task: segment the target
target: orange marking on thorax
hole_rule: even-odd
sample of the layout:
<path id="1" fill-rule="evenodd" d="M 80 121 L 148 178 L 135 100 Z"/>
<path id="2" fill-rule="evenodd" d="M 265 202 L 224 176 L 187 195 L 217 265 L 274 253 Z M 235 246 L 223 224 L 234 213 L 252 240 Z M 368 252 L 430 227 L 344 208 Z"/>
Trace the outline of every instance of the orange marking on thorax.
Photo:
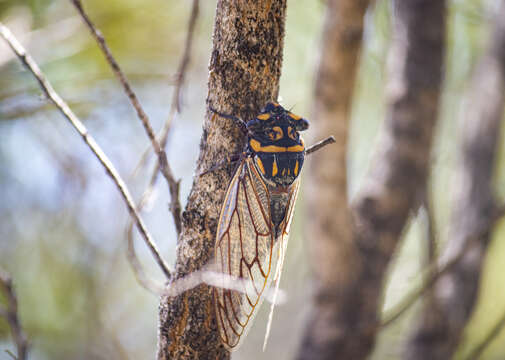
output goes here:
<path id="1" fill-rule="evenodd" d="M 277 164 L 275 158 L 274 158 L 272 170 L 272 176 L 276 176 L 278 172 L 278 169 Z"/>
<path id="2" fill-rule="evenodd" d="M 251 148 L 256 152 L 268 152 L 272 153 L 279 152 L 300 152 L 304 151 L 304 146 L 302 140 L 302 145 L 298 145 L 287 147 L 282 147 L 274 145 L 262 146 L 261 145 L 257 140 L 253 139 L 251 139 L 249 145 L 250 143 Z"/>

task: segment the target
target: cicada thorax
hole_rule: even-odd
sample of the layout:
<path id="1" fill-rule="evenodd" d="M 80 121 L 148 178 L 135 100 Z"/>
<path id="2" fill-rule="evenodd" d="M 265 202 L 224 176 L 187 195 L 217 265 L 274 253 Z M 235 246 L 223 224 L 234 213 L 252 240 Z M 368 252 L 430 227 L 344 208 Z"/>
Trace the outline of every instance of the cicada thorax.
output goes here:
<path id="1" fill-rule="evenodd" d="M 269 103 L 263 112 L 246 124 L 249 131 L 248 152 L 253 157 L 255 165 L 268 186 L 270 195 L 270 210 L 272 222 L 274 226 L 276 237 L 281 235 L 279 226 L 284 220 L 289 199 L 289 188 L 298 177 L 304 162 L 305 148 L 303 140 L 298 132 L 304 130 L 308 127 L 308 121 L 286 110 L 276 103 Z"/>
<path id="2" fill-rule="evenodd" d="M 247 123 L 247 129 L 249 130 L 248 151 L 254 158 L 257 167 L 266 181 L 274 186 L 289 186 L 298 176 L 303 165 L 305 153 L 305 146 L 299 132 L 308 128 L 308 121 L 286 110 L 279 105 L 274 103 L 269 103 L 266 107 L 264 111 L 255 118 Z"/>

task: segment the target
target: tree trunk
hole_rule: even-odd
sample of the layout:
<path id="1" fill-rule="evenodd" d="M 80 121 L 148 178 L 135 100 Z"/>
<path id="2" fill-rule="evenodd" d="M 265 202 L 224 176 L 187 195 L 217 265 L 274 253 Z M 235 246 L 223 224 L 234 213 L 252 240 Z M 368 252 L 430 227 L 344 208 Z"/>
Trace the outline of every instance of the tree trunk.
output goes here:
<path id="1" fill-rule="evenodd" d="M 255 1 L 239 0 L 218 0 L 213 39 L 213 46 L 209 68 L 209 86 L 207 104 L 220 112 L 248 119 L 254 117 L 268 100 L 277 100 L 281 69 L 286 7 L 286 0 L 259 0 Z M 158 359 L 229 359 L 229 354 L 221 343 L 217 329 L 212 291 L 211 286 L 202 285 L 173 297 L 162 297 L 160 304 Z M 203 176 L 195 176 L 193 184 L 183 216 L 183 227 L 178 247 L 174 281 L 200 269 L 213 260 L 215 237 L 221 205 L 231 175 L 229 167 L 211 172 Z M 204 123 L 196 174 L 208 169 L 228 156 L 242 151 L 244 144 L 243 134 L 232 120 L 220 117 L 207 110 Z"/>
<path id="2" fill-rule="evenodd" d="M 314 92 L 312 132 L 316 138 L 322 138 L 330 134 L 335 136 L 337 143 L 311 156 L 308 162 L 309 170 L 307 198 L 308 212 L 311 216 L 308 221 L 306 235 L 310 249 L 314 287 L 313 304 L 297 359 L 333 359 L 338 350 L 338 340 L 341 335 L 337 316 L 340 306 L 338 293 L 355 280 L 352 271 L 357 257 L 352 241 L 352 226 L 347 194 L 347 144 L 350 112 L 363 32 L 364 16 L 369 0 L 329 0 L 327 7 L 321 49 L 322 53 L 318 67 Z"/>
<path id="3" fill-rule="evenodd" d="M 317 277 L 335 286 L 317 294 L 316 304 L 335 304 L 321 308 L 329 320 L 320 324 L 331 323 L 331 327 L 314 329 L 319 334 L 331 330 L 332 344 L 320 343 L 321 358 L 362 360 L 367 357 L 374 345 L 384 283 L 384 276 L 409 215 L 410 210 L 417 207 L 426 185 L 433 131 L 437 116 L 442 74 L 445 31 L 445 0 L 397 0 L 395 4 L 395 36 L 390 54 L 390 78 L 388 92 L 388 112 L 378 146 L 363 184 L 352 206 L 353 221 L 352 242 L 348 247 L 339 236 L 347 236 L 344 229 L 338 229 L 333 234 L 333 241 L 338 243 L 329 246 L 332 259 L 343 261 L 343 265 L 326 266 L 320 270 L 328 273 Z M 310 358 L 310 350 L 301 350 L 302 358 Z M 333 116 L 338 120 L 342 115 L 336 107 Z M 341 221 L 332 215 L 328 223 Z M 335 186 L 342 191 L 341 179 Z M 346 204 L 341 202 L 333 212 Z M 322 250 L 319 256 L 328 256 Z M 324 264 L 327 260 L 315 259 Z M 317 326 L 316 321 L 309 326 Z M 335 255 L 338 250 L 343 252 Z"/>
<path id="4" fill-rule="evenodd" d="M 409 341 L 407 352 L 407 359 L 451 359 L 461 339 L 462 332 L 470 317 L 476 302 L 480 281 L 481 272 L 495 214 L 495 204 L 491 185 L 497 144 L 503 115 L 505 96 L 505 22 L 505 1 L 501 1 L 490 45 L 476 68 L 471 86 L 468 93 L 466 107 L 463 117 L 462 148 L 461 160 L 455 183 L 455 194 L 453 212 L 451 218 L 449 243 L 444 256 L 451 258 L 460 252 L 471 241 L 472 245 L 459 262 L 447 273 L 440 278 L 434 290 L 434 297 L 425 307 L 422 320 Z"/>

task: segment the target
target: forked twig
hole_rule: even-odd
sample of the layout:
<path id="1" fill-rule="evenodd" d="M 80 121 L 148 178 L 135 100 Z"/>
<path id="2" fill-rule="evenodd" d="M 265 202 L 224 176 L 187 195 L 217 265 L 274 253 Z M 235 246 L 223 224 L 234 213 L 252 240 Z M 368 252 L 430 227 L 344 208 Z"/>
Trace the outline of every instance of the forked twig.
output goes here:
<path id="1" fill-rule="evenodd" d="M 81 0 L 71 0 L 91 32 L 97 42 L 112 70 L 122 85 L 132 105 L 136 110 L 138 118 L 140 119 L 156 153 L 158 158 L 159 168 L 166 180 L 169 187 L 171 198 L 170 209 L 179 235 L 181 226 L 181 206 L 179 200 L 179 181 L 176 180 L 168 163 L 164 147 L 160 145 L 151 126 L 147 115 L 143 109 L 137 97 L 108 47 L 104 38 L 100 31 L 94 25 L 84 10 L 82 5 Z"/>
<path id="2" fill-rule="evenodd" d="M 440 266 L 436 261 L 431 263 L 427 268 L 426 273 L 427 280 L 418 288 L 413 290 L 401 300 L 385 315 L 383 317 L 380 327 L 386 327 L 390 325 L 399 318 L 423 295 L 436 284 L 437 281 L 446 273 L 452 269 L 455 265 L 459 263 L 466 253 L 475 246 L 482 235 L 489 231 L 489 228 L 485 228 L 473 236 L 468 238 L 465 244 L 458 253 L 445 263 Z M 491 226 L 505 215 L 505 206 L 502 206 L 497 209 L 494 216 L 490 220 L 489 226 Z"/>
<path id="3" fill-rule="evenodd" d="M 175 87 L 170 107 L 170 112 L 158 137 L 159 139 L 161 148 L 165 149 L 172 122 L 176 112 L 180 113 L 181 109 L 181 94 L 184 83 L 186 71 L 190 61 L 191 47 L 195 26 L 199 11 L 199 0 L 193 0 L 193 4 L 191 12 L 185 44 L 184 52 L 179 65 L 176 80 Z M 157 293 L 160 285 L 146 275 L 136 255 L 132 231 L 132 222 L 128 224 L 127 235 L 128 242 L 127 253 L 127 257 L 138 281 L 146 290 Z M 149 201 L 156 183 L 160 169 L 160 162 L 156 161 L 155 167 L 153 171 L 148 185 L 143 193 L 137 210 L 141 211 L 145 203 Z M 180 204 L 170 208 L 174 219 L 178 239 L 182 228 L 181 222 L 176 220 L 177 215 L 180 214 L 180 210 L 174 210 L 180 208 Z M 147 158 L 151 148 L 147 148 L 144 152 L 134 172 L 134 174 L 140 169 Z M 179 200 L 178 193 L 176 197 L 177 203 Z M 171 194 L 172 200 L 174 195 Z"/>
<path id="4" fill-rule="evenodd" d="M 186 72 L 190 62 L 191 54 L 191 47 L 193 40 L 194 30 L 196 26 L 196 22 L 199 12 L 199 0 L 193 0 L 192 8 L 188 24 L 188 28 L 185 41 L 185 45 L 183 55 L 179 64 L 175 79 L 175 86 L 171 101 L 170 110 L 162 129 L 158 135 L 161 147 L 165 148 L 168 139 L 168 135 L 176 112 L 180 114 L 182 106 L 182 89 L 185 82 Z M 150 152 L 149 146 L 143 153 L 133 173 L 134 176 L 145 163 Z M 155 184 L 159 168 L 159 163 L 157 162 L 151 179 L 150 186 Z"/>
<path id="5" fill-rule="evenodd" d="M 153 255 L 156 261 L 168 279 L 170 277 L 170 272 L 168 266 L 162 258 L 143 221 L 136 209 L 131 195 L 126 185 L 112 163 L 94 139 L 88 132 L 86 128 L 69 107 L 55 91 L 54 89 L 33 59 L 26 51 L 13 35 L 7 27 L 0 23 L 0 36 L 2 36 L 27 69 L 32 73 L 39 83 L 41 88 L 47 96 L 81 136 L 83 140 L 97 158 L 113 181 L 120 192 L 122 197 L 126 204 L 130 214 L 134 219 L 138 229 Z"/>
<path id="6" fill-rule="evenodd" d="M 20 324 L 18 313 L 18 303 L 15 291 L 13 286 L 11 277 L 4 271 L 0 268 L 0 288 L 4 292 L 7 302 L 7 307 L 0 306 L 0 316 L 5 318 L 11 330 L 12 336 L 17 348 L 17 357 L 13 357 L 19 360 L 26 360 L 27 358 L 29 345 L 27 338 Z M 8 352 L 12 357 L 13 353 Z"/>
<path id="7" fill-rule="evenodd" d="M 158 137 L 162 148 L 166 147 L 171 126 L 176 113 L 180 113 L 182 105 L 181 106 L 182 90 L 185 82 L 186 72 L 190 62 L 193 37 L 199 12 L 199 0 L 193 0 L 193 1 L 186 37 L 184 51 L 177 70 L 175 86 L 171 102 L 169 114 Z M 159 162 L 157 161 L 148 185 L 142 196 L 141 204 L 148 201 L 152 193 L 157 180 L 160 167 Z M 150 148 L 147 148 L 142 155 L 133 173 L 136 174 L 145 162 L 150 151 Z M 177 236 L 180 236 L 181 226 L 176 225 Z"/>

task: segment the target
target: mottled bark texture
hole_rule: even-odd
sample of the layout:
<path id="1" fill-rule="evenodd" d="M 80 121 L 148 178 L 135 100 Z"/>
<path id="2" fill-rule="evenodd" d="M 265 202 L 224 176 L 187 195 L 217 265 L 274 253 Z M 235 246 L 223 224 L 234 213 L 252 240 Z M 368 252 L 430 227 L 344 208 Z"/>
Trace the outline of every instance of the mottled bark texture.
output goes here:
<path id="1" fill-rule="evenodd" d="M 455 179 L 453 209 L 451 218 L 449 243 L 444 255 L 450 258 L 458 254 L 470 240 L 475 243 L 449 272 L 441 277 L 434 290 L 434 297 L 426 306 L 422 314 L 422 319 L 409 341 L 406 358 L 411 359 L 450 359 L 460 341 L 462 332 L 471 314 L 476 302 L 480 281 L 482 266 L 490 236 L 495 209 L 495 204 L 492 189 L 492 180 L 496 150 L 503 114 L 505 93 L 505 2 L 501 0 L 491 40 L 487 50 L 477 65 L 467 96 L 463 118 L 461 159 Z"/>
<path id="2" fill-rule="evenodd" d="M 306 232 L 312 266 L 314 292 L 311 310 L 297 359 L 334 359 L 339 350 L 341 334 L 339 315 L 341 304 L 341 290 L 351 285 L 355 280 L 353 270 L 356 265 L 356 252 L 352 240 L 352 225 L 347 196 L 347 149 L 350 111 L 356 74 L 359 63 L 359 53 L 362 41 L 364 17 L 369 0 L 330 0 L 327 5 L 321 45 L 321 54 L 316 76 L 311 131 L 315 138 L 322 138 L 330 134 L 335 136 L 337 143 L 317 153 L 313 154 L 307 164 L 309 176 L 306 195 L 310 219 L 307 223 Z"/>
<path id="3" fill-rule="evenodd" d="M 338 311 L 325 310 L 326 316 L 333 318 L 324 322 L 332 327 L 317 329 L 319 337 L 322 332 L 331 331 L 332 344 L 319 343 L 317 347 L 307 341 L 302 347 L 300 358 L 312 358 L 310 353 L 323 349 L 319 359 L 363 359 L 368 356 L 374 344 L 386 270 L 408 218 L 410 210 L 418 206 L 426 185 L 433 131 L 437 116 L 442 75 L 445 29 L 445 0 L 399 0 L 394 3 L 394 37 L 390 54 L 390 77 L 387 95 L 388 111 L 376 151 L 372 159 L 371 166 L 351 208 L 353 219 L 352 246 L 342 246 L 343 236 L 350 236 L 339 228 L 333 241 L 340 243 L 331 247 L 345 252 L 333 258 L 343 260 L 348 269 L 343 270 L 340 265 L 334 264 L 334 269 L 324 277 L 328 283 L 339 284 L 332 289 L 318 293 L 316 304 L 339 303 Z M 336 204 L 333 213 L 347 204 Z M 336 121 L 341 115 L 337 109 L 334 116 Z M 346 279 L 341 279 L 339 272 L 343 273 Z M 329 222 L 338 220 L 332 217 Z M 336 187 L 341 188 L 341 182 Z"/>
<path id="4" fill-rule="evenodd" d="M 213 39 L 213 49 L 211 54 L 207 104 L 220 112 L 251 120 L 268 101 L 277 99 L 281 68 L 286 5 L 286 0 L 218 0 Z M 220 342 L 215 317 L 212 289 L 205 284 L 172 298 L 161 298 L 160 309 L 158 359 L 229 359 L 229 354 Z M 183 217 L 183 227 L 178 247 L 174 281 L 200 269 L 213 259 L 215 236 L 220 209 L 231 174 L 229 168 L 211 172 L 201 177 L 195 176 L 193 185 Z M 244 143 L 243 134 L 233 121 L 219 117 L 208 110 L 205 117 L 196 173 L 209 169 L 219 161 L 242 150 Z"/>

